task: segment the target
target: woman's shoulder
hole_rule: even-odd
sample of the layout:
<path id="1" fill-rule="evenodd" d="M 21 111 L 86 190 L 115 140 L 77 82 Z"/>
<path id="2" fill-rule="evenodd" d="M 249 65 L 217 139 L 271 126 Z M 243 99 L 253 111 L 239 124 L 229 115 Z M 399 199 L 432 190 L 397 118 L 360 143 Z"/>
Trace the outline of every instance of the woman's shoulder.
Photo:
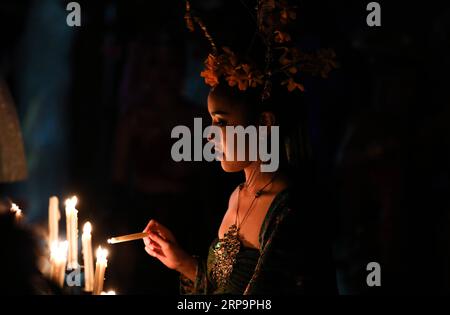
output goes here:
<path id="1" fill-rule="evenodd" d="M 287 186 L 275 192 L 273 198 L 266 215 L 265 220 L 269 222 L 276 217 L 282 214 L 291 210 L 291 204 L 290 202 L 292 193 L 290 188 L 291 187 Z"/>
<path id="2" fill-rule="evenodd" d="M 229 199 L 229 204 L 233 203 L 232 202 L 232 201 L 236 201 L 238 197 L 239 191 L 242 184 L 240 184 L 235 187 L 235 188 L 232 192 Z"/>

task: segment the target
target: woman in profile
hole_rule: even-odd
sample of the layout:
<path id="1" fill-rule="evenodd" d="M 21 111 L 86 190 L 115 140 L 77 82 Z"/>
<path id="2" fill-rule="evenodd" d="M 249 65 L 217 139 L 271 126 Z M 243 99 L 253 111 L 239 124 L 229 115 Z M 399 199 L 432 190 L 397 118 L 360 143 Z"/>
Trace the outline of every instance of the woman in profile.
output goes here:
<path id="1" fill-rule="evenodd" d="M 330 247 L 326 240 L 326 218 L 320 218 L 319 200 L 314 198 L 314 185 L 308 170 L 309 164 L 305 163 L 300 169 L 289 165 L 287 157 L 281 157 L 281 165 L 276 172 L 261 172 L 261 161 L 237 161 L 226 157 L 226 136 L 221 143 L 215 143 L 216 149 L 222 151 L 224 155 L 221 165 L 225 172 L 244 172 L 246 181 L 235 188 L 229 199 L 228 208 L 218 229 L 217 238 L 212 241 L 207 257 L 197 257 L 191 256 L 179 247 L 172 233 L 164 226 L 154 220 L 150 221 L 145 230 L 150 236 L 144 239 L 147 253 L 158 259 L 168 267 L 181 273 L 181 293 L 207 294 L 336 294 L 335 275 L 331 259 Z M 208 107 L 212 120 L 212 124 L 224 128 L 228 126 L 247 126 L 251 125 L 280 126 L 281 143 L 290 139 L 290 148 L 295 149 L 292 144 L 294 139 L 288 137 L 289 126 L 283 127 L 281 114 L 277 115 L 271 110 L 253 103 L 247 93 L 235 92 L 232 88 L 219 86 L 209 93 Z"/>
<path id="2" fill-rule="evenodd" d="M 228 208 L 205 257 L 190 255 L 181 248 L 170 230 L 155 220 L 150 221 L 144 231 L 149 234 L 144 240 L 146 252 L 180 274 L 181 294 L 337 294 L 336 281 L 326 229 L 327 216 L 322 212 L 312 176 L 311 162 L 305 133 L 306 127 L 304 105 L 301 98 L 303 86 L 295 80 L 295 75 L 306 68 L 300 64 L 299 60 L 309 60 L 309 69 L 313 68 L 323 75 L 331 70 L 333 64 L 332 55 L 321 53 L 317 59 L 324 67 L 313 67 L 314 56 L 301 54 L 296 48 L 287 48 L 290 37 L 284 30 L 276 28 L 296 19 L 286 1 L 259 1 L 257 12 L 261 37 L 265 38 L 266 56 L 274 54 L 276 43 L 283 44 L 279 60 L 282 71 L 278 77 L 276 68 L 266 64 L 261 71 L 250 61 L 241 61 L 229 48 L 223 47 L 223 53 L 219 53 L 205 26 L 198 17 L 192 15 L 188 1 L 186 18 L 189 28 L 193 30 L 193 21 L 197 22 L 210 42 L 213 51 L 208 57 L 202 76 L 211 88 L 208 98 L 208 109 L 213 125 L 221 129 L 222 137 L 207 139 L 214 143 L 215 150 L 223 154 L 221 165 L 224 172 L 243 172 L 246 180 L 236 187 L 229 198 Z M 236 137 L 233 148 L 234 156 L 229 156 L 230 149 L 225 130 L 227 126 L 257 127 L 267 126 L 268 135 L 257 134 L 260 140 L 268 142 L 266 147 L 271 148 L 270 136 L 274 126 L 279 127 L 279 139 L 275 139 L 279 145 L 279 166 L 274 172 L 261 172 L 262 159 L 250 160 L 250 144 L 246 141 L 244 161 L 237 161 Z M 266 44 L 274 37 L 268 34 L 281 35 L 271 45 Z M 271 25 L 276 18 L 281 22 Z"/>

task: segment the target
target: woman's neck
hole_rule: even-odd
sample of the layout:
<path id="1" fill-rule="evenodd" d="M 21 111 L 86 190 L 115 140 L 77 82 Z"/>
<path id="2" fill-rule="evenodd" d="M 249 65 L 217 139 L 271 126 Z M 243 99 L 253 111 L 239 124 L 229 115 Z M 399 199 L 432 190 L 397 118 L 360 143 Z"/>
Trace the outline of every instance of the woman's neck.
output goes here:
<path id="1" fill-rule="evenodd" d="M 244 170 L 246 180 L 245 185 L 247 189 L 251 192 L 255 192 L 263 187 L 269 182 L 273 179 L 276 173 L 270 172 L 261 172 L 261 162 L 259 161 L 252 162 L 248 167 L 247 166 Z"/>

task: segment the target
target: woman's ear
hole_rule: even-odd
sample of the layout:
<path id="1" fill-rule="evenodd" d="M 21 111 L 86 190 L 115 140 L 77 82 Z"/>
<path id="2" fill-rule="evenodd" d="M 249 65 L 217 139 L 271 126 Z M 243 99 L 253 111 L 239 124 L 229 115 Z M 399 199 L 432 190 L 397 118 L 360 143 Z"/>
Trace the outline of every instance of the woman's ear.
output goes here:
<path id="1" fill-rule="evenodd" d="M 275 115 L 271 112 L 267 111 L 260 113 L 260 125 L 270 127 L 275 125 L 276 121 Z M 270 131 L 270 128 L 269 129 Z"/>

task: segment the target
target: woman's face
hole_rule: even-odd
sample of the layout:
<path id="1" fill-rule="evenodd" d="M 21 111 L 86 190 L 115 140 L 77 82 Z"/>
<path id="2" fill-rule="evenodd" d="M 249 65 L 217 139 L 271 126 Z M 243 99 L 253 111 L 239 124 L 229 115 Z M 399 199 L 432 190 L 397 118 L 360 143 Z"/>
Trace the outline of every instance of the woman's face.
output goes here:
<path id="1" fill-rule="evenodd" d="M 208 140 L 214 142 L 215 150 L 223 153 L 223 158 L 221 161 L 221 165 L 224 171 L 229 172 L 236 172 L 241 171 L 252 163 L 252 161 L 237 161 L 237 137 L 235 137 L 233 150 L 234 154 L 234 158 L 227 156 L 227 152 L 230 152 L 230 148 L 227 149 L 226 132 L 226 126 L 243 126 L 244 128 L 249 125 L 249 118 L 245 108 L 236 104 L 231 104 L 218 97 L 211 93 L 208 95 L 208 110 L 212 120 L 212 125 L 219 127 L 222 131 L 221 142 L 214 138 Z M 246 140 L 245 147 L 247 157 L 248 155 L 248 150 L 249 146 Z"/>

